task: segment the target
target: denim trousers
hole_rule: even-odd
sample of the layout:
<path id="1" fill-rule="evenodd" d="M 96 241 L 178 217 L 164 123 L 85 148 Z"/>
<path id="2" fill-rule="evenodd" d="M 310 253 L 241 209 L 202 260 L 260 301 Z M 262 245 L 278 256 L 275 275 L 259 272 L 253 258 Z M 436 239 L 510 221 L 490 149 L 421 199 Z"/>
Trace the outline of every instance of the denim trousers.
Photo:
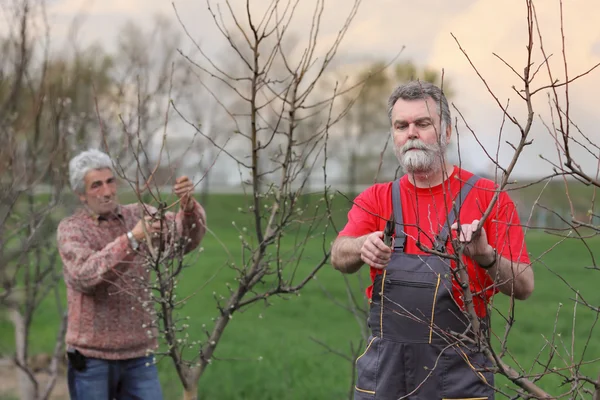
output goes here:
<path id="1" fill-rule="evenodd" d="M 163 400 L 161 388 L 156 367 L 152 362 L 153 356 L 122 360 L 108 360 L 85 357 L 85 368 L 81 371 L 76 370 L 69 362 L 68 371 L 68 386 L 71 400 Z"/>

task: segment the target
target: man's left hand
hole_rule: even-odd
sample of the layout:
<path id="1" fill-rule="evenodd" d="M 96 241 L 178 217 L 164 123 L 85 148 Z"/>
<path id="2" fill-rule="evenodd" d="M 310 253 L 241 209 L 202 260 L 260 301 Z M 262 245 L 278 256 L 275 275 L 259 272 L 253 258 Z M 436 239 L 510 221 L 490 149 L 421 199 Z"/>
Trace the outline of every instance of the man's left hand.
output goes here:
<path id="1" fill-rule="evenodd" d="M 460 229 L 458 228 L 458 224 L 455 222 L 451 227 L 451 229 L 457 231 L 457 237 L 459 241 L 465 244 L 464 252 L 465 254 L 479 263 L 487 264 L 486 260 L 489 260 L 491 255 L 493 258 L 493 248 L 488 242 L 486 231 L 483 227 L 477 232 L 477 230 L 480 220 L 475 220 L 469 224 L 461 224 Z"/>
<path id="2" fill-rule="evenodd" d="M 180 200 L 180 208 L 186 212 L 191 212 L 194 207 L 194 203 L 191 199 L 191 193 L 193 192 L 194 186 L 193 182 L 186 176 L 182 176 L 177 178 L 174 187 L 174 191 Z"/>

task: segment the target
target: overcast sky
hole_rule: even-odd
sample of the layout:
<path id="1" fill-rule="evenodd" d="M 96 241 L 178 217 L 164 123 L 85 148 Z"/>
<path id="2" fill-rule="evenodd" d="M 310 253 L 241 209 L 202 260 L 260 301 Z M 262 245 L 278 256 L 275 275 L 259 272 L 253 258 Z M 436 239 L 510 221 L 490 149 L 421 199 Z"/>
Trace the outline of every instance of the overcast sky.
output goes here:
<path id="1" fill-rule="evenodd" d="M 501 111 L 459 48 L 452 35 L 456 37 L 486 81 L 504 105 L 510 97 L 511 108 L 522 121 L 527 109 L 510 87 L 522 88 L 519 78 L 492 53 L 498 54 L 521 74 L 526 63 L 527 17 L 525 0 L 426 0 L 418 1 L 396 0 L 364 0 L 341 48 L 340 55 L 349 60 L 374 59 L 390 59 L 405 47 L 399 60 L 411 60 L 417 64 L 444 70 L 455 91 L 454 103 L 489 151 L 494 152 L 502 120 Z M 162 13 L 175 20 L 173 4 L 168 0 L 50 0 L 49 14 L 55 40 L 59 40 L 67 34 L 70 21 L 77 14 L 84 14 L 78 40 L 89 43 L 97 41 L 110 48 L 121 25 L 130 19 L 141 25 L 151 25 L 153 14 Z M 600 13 L 600 0 L 572 0 L 563 2 L 566 48 L 569 76 L 575 76 L 600 62 L 600 30 L 595 19 Z M 571 118 L 595 143 L 600 144 L 597 92 L 600 87 L 600 68 L 569 87 Z M 533 129 L 534 144 L 526 150 L 514 174 L 519 177 L 540 176 L 550 169 L 539 157 L 540 153 L 556 158 L 556 149 L 540 118 L 549 123 L 548 97 L 542 93 L 535 103 L 537 116 Z M 564 67 L 562 61 L 558 0 L 537 0 L 536 9 L 547 54 L 553 54 L 550 63 L 555 79 L 564 80 Z M 221 45 L 204 0 L 175 0 L 174 4 L 188 29 L 209 51 L 218 51 Z M 323 29 L 324 45 L 335 36 L 350 8 L 350 0 L 326 0 Z M 480 168 L 484 154 L 461 123 L 459 128 L 464 165 L 474 170 Z M 299 32 L 308 26 L 315 0 L 302 0 L 297 12 L 295 29 Z M 585 151 L 578 151 L 579 158 L 588 171 L 595 173 L 596 163 Z M 503 140 L 518 140 L 516 130 L 507 123 Z M 251 0 L 252 10 L 256 15 L 270 0 Z M 543 60 L 536 37 L 533 61 L 536 66 Z M 501 150 L 501 162 L 507 163 L 513 154 L 507 145 Z M 547 70 L 542 68 L 534 88 L 547 82 Z M 245 0 L 230 0 L 235 7 L 244 7 Z M 458 115 L 453 108 L 453 117 Z"/>

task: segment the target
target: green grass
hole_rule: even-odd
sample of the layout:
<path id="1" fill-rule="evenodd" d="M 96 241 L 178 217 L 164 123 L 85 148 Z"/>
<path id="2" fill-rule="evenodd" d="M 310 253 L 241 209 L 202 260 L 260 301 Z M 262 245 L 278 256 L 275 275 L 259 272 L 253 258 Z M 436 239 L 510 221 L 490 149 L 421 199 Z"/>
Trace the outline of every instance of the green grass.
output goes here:
<path id="1" fill-rule="evenodd" d="M 235 314 L 217 348 L 216 358 L 200 381 L 199 397 L 212 399 L 345 399 L 350 385 L 350 363 L 331 353 L 310 338 L 316 339 L 342 352 L 349 353 L 351 342 L 356 344 L 360 339 L 359 327 L 353 316 L 327 299 L 326 291 L 340 300 L 345 300 L 345 287 L 340 274 L 327 265 L 318 275 L 318 279 L 309 283 L 300 295 L 271 299 L 269 305 L 258 303 L 243 312 Z M 569 241 L 559 245 L 535 264 L 536 288 L 531 298 L 517 304 L 514 326 L 509 339 L 509 350 L 521 366 L 528 369 L 545 343 L 544 337 L 551 340 L 555 326 L 570 353 L 573 318 L 574 294 L 556 274 L 561 275 L 577 288 L 589 303 L 600 306 L 600 293 L 595 289 L 599 271 L 584 269 L 593 262 L 578 241 Z M 181 297 L 194 291 L 217 272 L 217 276 L 190 301 L 181 314 L 191 316 L 189 334 L 191 338 L 203 339 L 202 324 L 211 327 L 211 319 L 218 314 L 212 292 L 226 296 L 228 292 L 225 283 L 232 282 L 233 273 L 225 264 L 229 256 L 223 250 L 223 244 L 236 262 L 240 261 L 239 233 L 232 225 L 233 219 L 240 229 L 244 226 L 251 228 L 251 220 L 236 210 L 247 202 L 238 196 L 213 195 L 206 206 L 209 226 L 214 234 L 208 234 L 202 244 L 204 251 L 195 257 L 193 265 L 184 271 L 179 288 Z M 50 351 L 55 338 L 58 315 L 52 299 L 47 299 L 35 316 L 31 340 L 32 352 Z M 583 351 L 596 315 L 580 305 L 577 310 L 575 337 L 575 353 L 579 357 Z M 160 377 L 166 399 L 181 398 L 181 387 L 170 359 L 162 359 L 159 364 Z M 317 235 L 307 244 L 298 268 L 300 277 L 323 256 L 323 239 Z M 538 232 L 527 235 L 529 250 L 536 258 L 553 246 L 558 239 Z M 507 314 L 508 304 L 506 296 L 498 295 L 495 300 L 494 331 L 501 335 L 504 331 L 501 313 Z M 1 322 L 0 327 L 0 353 L 10 353 L 14 344 L 9 323 Z M 598 333 L 594 330 L 584 358 L 590 360 L 600 357 L 600 341 L 594 340 Z M 560 377 L 552 375 L 539 383 L 552 394 L 562 390 Z M 348 206 L 345 199 L 337 199 L 335 219 L 341 229 Z M 291 232 L 283 247 L 288 253 L 297 248 L 294 239 L 297 232 Z M 600 364 L 583 367 L 582 372 L 597 376 Z M 594 239 L 592 243 L 596 257 L 600 257 L 600 240 Z M 556 355 L 550 367 L 565 365 Z M 334 238 L 334 231 L 329 227 L 325 244 Z M 557 342 L 562 357 L 569 358 L 561 342 Z M 539 358 L 542 363 L 549 357 L 546 349 Z M 563 304 L 555 324 L 559 303 Z M 506 381 L 498 378 L 498 383 L 504 387 Z M 307 230 L 303 227 L 297 227 L 300 234 Z M 362 276 L 366 278 L 367 270 L 363 268 Z M 516 365 L 506 356 L 506 362 Z M 64 288 L 60 289 L 64 300 Z"/>
<path id="2" fill-rule="evenodd" d="M 596 284 L 600 271 L 587 269 L 592 263 L 592 258 L 584 245 L 575 239 L 560 244 L 534 264 L 536 284 L 535 292 L 527 301 L 518 303 L 515 313 L 515 323 L 508 342 L 508 349 L 522 367 L 529 371 L 532 366 L 535 373 L 544 371 L 542 365 L 561 370 L 579 360 L 591 361 L 600 358 L 600 344 L 598 340 L 597 313 L 582 305 L 575 302 L 576 293 L 568 287 L 572 286 L 591 306 L 598 307 L 600 303 L 600 294 Z M 535 256 L 540 255 L 555 245 L 559 240 L 552 236 L 537 233 L 528 235 L 527 240 L 530 252 Z M 562 386 L 565 380 L 556 374 L 550 374 L 537 383 L 553 395 L 566 392 L 570 385 Z M 503 334 L 504 321 L 501 315 L 507 316 L 509 306 L 507 296 L 495 296 L 495 305 L 498 310 L 494 319 L 494 331 L 498 334 Z M 595 363 L 581 367 L 581 372 L 595 379 L 600 371 L 600 363 Z M 600 242 L 597 238 L 588 242 L 591 246 L 596 260 L 600 257 Z M 515 362 L 508 357 L 504 360 L 515 367 Z M 499 378 L 498 383 L 503 386 L 507 383 L 505 379 Z M 549 358 L 551 347 L 555 348 L 555 353 Z M 568 376 L 570 371 L 560 371 Z"/>

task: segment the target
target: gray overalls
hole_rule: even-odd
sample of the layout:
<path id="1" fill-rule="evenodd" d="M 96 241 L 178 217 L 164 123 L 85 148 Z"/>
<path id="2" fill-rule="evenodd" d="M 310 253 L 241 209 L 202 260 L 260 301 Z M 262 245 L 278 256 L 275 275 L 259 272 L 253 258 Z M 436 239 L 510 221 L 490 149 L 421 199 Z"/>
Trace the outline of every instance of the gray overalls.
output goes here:
<path id="1" fill-rule="evenodd" d="M 396 237 L 392 257 L 387 268 L 375 278 L 368 322 L 372 333 L 366 351 L 356 360 L 357 374 L 355 400 L 374 400 L 418 399 L 429 400 L 452 399 L 494 399 L 493 374 L 485 370 L 491 365 L 482 353 L 459 343 L 446 332 L 465 332 L 469 322 L 452 298 L 452 279 L 449 260 L 431 255 L 406 254 L 404 250 L 405 242 L 399 181 L 395 180 L 392 187 L 393 208 L 396 221 Z M 443 252 L 449 236 L 448 226 L 454 222 L 455 214 L 453 209 L 437 238 L 436 249 Z M 456 202 L 459 206 L 479 178 L 474 175 L 463 187 Z"/>

